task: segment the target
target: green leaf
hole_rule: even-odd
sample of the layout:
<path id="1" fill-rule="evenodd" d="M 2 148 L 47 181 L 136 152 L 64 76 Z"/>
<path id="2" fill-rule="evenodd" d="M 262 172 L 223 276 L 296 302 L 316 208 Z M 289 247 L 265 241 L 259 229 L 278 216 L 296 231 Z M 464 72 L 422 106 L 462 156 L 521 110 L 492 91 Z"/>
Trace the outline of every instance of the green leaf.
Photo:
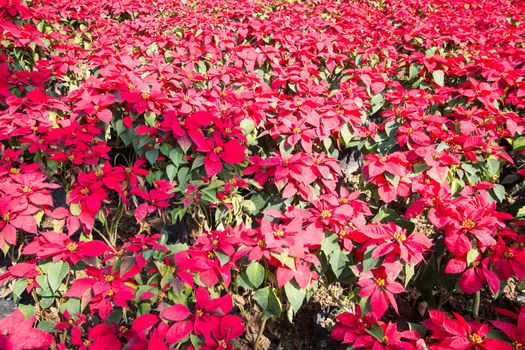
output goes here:
<path id="1" fill-rule="evenodd" d="M 257 290 L 253 296 L 253 300 L 257 302 L 257 304 L 261 307 L 263 312 L 263 316 L 267 318 L 275 317 L 279 317 L 281 313 L 282 309 L 281 302 L 277 297 L 274 290 L 269 286 L 262 289 Z"/>
<path id="2" fill-rule="evenodd" d="M 230 257 L 230 256 L 220 251 L 214 251 L 215 254 L 219 260 L 221 266 L 223 266 L 229 262 L 231 258 Z"/>
<path id="3" fill-rule="evenodd" d="M 39 322 L 36 328 L 47 332 L 53 332 L 55 329 L 55 323 L 49 320 L 43 320 Z"/>
<path id="4" fill-rule="evenodd" d="M 441 70 L 436 70 L 432 73 L 435 83 L 439 86 L 444 86 L 444 72 Z"/>
<path id="5" fill-rule="evenodd" d="M 151 149 L 153 150 L 148 150 L 145 152 L 145 156 L 149 163 L 153 165 L 156 161 L 158 157 L 159 151 L 155 149 Z"/>
<path id="6" fill-rule="evenodd" d="M 247 268 L 246 270 L 246 274 L 250 283 L 255 287 L 253 288 L 258 288 L 262 283 L 264 279 L 265 274 L 265 270 L 263 266 L 259 263 L 255 261 L 251 263 L 250 263 Z"/>
<path id="7" fill-rule="evenodd" d="M 366 332 L 371 335 L 375 338 L 381 342 L 383 342 L 384 331 L 383 330 L 379 325 L 375 324 L 370 328 L 366 330 Z"/>
<path id="8" fill-rule="evenodd" d="M 189 170 L 187 167 L 183 167 L 178 170 L 177 178 L 180 187 L 185 188 L 187 183 L 189 179 L 187 175 L 188 175 Z"/>
<path id="9" fill-rule="evenodd" d="M 173 149 L 173 146 L 167 143 L 163 143 L 160 147 L 160 151 L 163 155 L 168 156 Z"/>
<path id="10" fill-rule="evenodd" d="M 52 297 L 42 297 L 40 300 L 40 306 L 45 309 L 50 308 L 54 303 L 54 298 Z"/>
<path id="11" fill-rule="evenodd" d="M 286 247 L 285 251 L 279 253 L 275 252 L 273 252 L 270 254 L 282 263 L 292 270 L 295 271 L 295 262 L 294 258 L 289 256 L 287 248 Z"/>
<path id="12" fill-rule="evenodd" d="M 365 272 L 369 270 L 378 266 L 380 260 L 377 258 L 373 258 L 371 257 L 373 252 L 376 247 L 377 246 L 373 245 L 368 247 L 363 256 L 363 268 L 362 272 Z"/>
<path id="13" fill-rule="evenodd" d="M 350 142 L 352 138 L 352 134 L 349 129 L 348 124 L 345 123 L 342 127 L 340 131 L 340 135 L 342 138 L 346 146 Z"/>
<path id="14" fill-rule="evenodd" d="M 184 155 L 184 153 L 181 148 L 177 147 L 175 147 L 169 152 L 169 156 L 168 156 L 173 163 L 174 165 L 178 167 L 182 162 Z"/>
<path id="15" fill-rule="evenodd" d="M 379 93 L 379 94 L 372 96 L 371 100 L 372 110 L 371 114 L 373 114 L 380 110 L 383 106 L 385 102 L 385 100 L 382 94 Z"/>
<path id="16" fill-rule="evenodd" d="M 306 297 L 306 288 L 300 288 L 295 281 L 291 281 L 284 286 L 285 293 L 289 304 L 294 314 L 301 308 Z"/>
<path id="17" fill-rule="evenodd" d="M 17 299 L 22 295 L 22 294 L 25 290 L 27 286 L 27 280 L 24 278 L 20 279 L 16 279 L 13 283 L 12 286 L 13 290 L 13 294 L 16 300 Z"/>
<path id="18" fill-rule="evenodd" d="M 460 167 L 468 173 L 471 174 L 476 174 L 478 170 L 477 168 L 470 164 L 466 163 L 462 163 Z"/>
<path id="19" fill-rule="evenodd" d="M 406 288 L 408 284 L 414 275 L 415 273 L 415 266 L 407 263 L 405 266 L 405 278 L 404 285 Z"/>
<path id="20" fill-rule="evenodd" d="M 25 318 L 29 318 L 35 315 L 35 307 L 34 305 L 20 304 L 18 305 L 18 309 L 22 312 L 25 317 Z"/>
<path id="21" fill-rule="evenodd" d="M 494 188 L 490 190 L 494 194 L 496 198 L 499 202 L 503 202 L 505 198 L 505 193 L 506 193 L 505 189 L 502 185 L 498 184 L 494 187 Z"/>
<path id="22" fill-rule="evenodd" d="M 412 64 L 409 69 L 409 79 L 411 80 L 418 77 L 419 72 L 421 71 L 420 67 L 417 66 L 419 65 L 413 64 Z"/>
<path id="23" fill-rule="evenodd" d="M 65 302 L 61 304 L 60 305 L 59 309 L 61 313 L 63 313 L 67 310 L 68 311 L 70 315 L 74 315 L 79 312 L 80 312 L 80 300 L 75 298 L 70 298 Z"/>
<path id="24" fill-rule="evenodd" d="M 497 176 L 499 172 L 500 165 L 500 161 L 497 159 L 488 159 L 487 162 L 487 167 L 488 171 L 491 176 Z"/>
<path id="25" fill-rule="evenodd" d="M 149 111 L 148 111 L 144 113 L 144 118 L 147 126 L 151 127 L 155 126 L 156 122 L 156 116 L 153 112 Z"/>
<path id="26" fill-rule="evenodd" d="M 479 255 L 479 253 L 477 249 L 475 248 L 471 248 L 468 252 L 466 258 L 467 265 L 471 265 L 476 259 Z"/>
<path id="27" fill-rule="evenodd" d="M 520 151 L 525 149 L 525 137 L 520 137 L 513 140 L 512 144 L 514 151 Z"/>
<path id="28" fill-rule="evenodd" d="M 63 279 L 65 278 L 69 271 L 69 266 L 67 262 L 63 261 L 58 261 L 60 262 L 49 264 L 48 268 L 46 273 L 49 285 L 53 293 L 57 291 L 62 283 Z"/>
<path id="29" fill-rule="evenodd" d="M 385 131 L 388 137 L 390 137 L 396 132 L 400 125 L 397 122 L 393 121 L 385 124 Z"/>
<path id="30" fill-rule="evenodd" d="M 198 156 L 196 156 L 191 167 L 191 170 L 193 170 L 203 165 L 204 163 L 204 156 L 200 155 Z"/>
<path id="31" fill-rule="evenodd" d="M 425 335 L 427 332 L 426 328 L 423 325 L 416 323 L 407 322 L 408 325 L 410 330 L 413 330 L 417 332 L 421 335 Z"/>
<path id="32" fill-rule="evenodd" d="M 327 256 L 328 256 L 334 251 L 338 249 L 339 249 L 338 236 L 335 234 L 329 233 L 325 233 L 325 237 L 321 243 L 321 251 Z"/>
<path id="33" fill-rule="evenodd" d="M 400 177 L 395 175 L 393 175 L 389 173 L 385 172 L 384 174 L 387 181 L 391 184 L 396 188 L 397 188 L 400 180 Z"/>
<path id="34" fill-rule="evenodd" d="M 347 265 L 349 261 L 347 254 L 345 253 L 340 249 L 339 249 L 335 251 L 330 255 L 329 262 L 330 266 L 336 277 L 337 278 L 340 276 L 344 269 Z"/>
<path id="35" fill-rule="evenodd" d="M 248 134 L 252 132 L 255 128 L 255 124 L 251 119 L 245 118 L 240 123 L 240 127 L 246 131 L 245 135 L 246 134 Z"/>
<path id="36" fill-rule="evenodd" d="M 171 181 L 175 178 L 177 170 L 176 166 L 172 164 L 168 164 L 166 168 L 166 173 L 168 177 L 169 180 Z"/>

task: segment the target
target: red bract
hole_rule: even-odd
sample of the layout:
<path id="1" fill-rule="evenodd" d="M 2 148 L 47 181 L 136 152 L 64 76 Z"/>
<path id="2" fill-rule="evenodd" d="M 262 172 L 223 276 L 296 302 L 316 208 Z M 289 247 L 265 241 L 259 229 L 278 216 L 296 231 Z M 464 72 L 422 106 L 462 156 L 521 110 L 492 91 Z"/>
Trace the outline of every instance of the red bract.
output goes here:
<path id="1" fill-rule="evenodd" d="M 7 243 L 12 244 L 16 244 L 16 231 L 19 229 L 31 233 L 36 234 L 37 230 L 35 217 L 31 216 L 39 209 L 33 206 L 29 206 L 25 208 L 17 205 L 17 202 L 8 197 L 4 197 L 0 199 L 0 216 L 2 220 L 0 222 L 0 243 L 3 247 Z"/>
<path id="2" fill-rule="evenodd" d="M 370 244 L 377 244 L 377 247 L 373 249 L 372 257 L 376 258 L 384 256 L 386 261 L 394 261 L 398 258 L 406 263 L 414 265 L 420 263 L 423 259 L 423 254 L 428 251 L 432 243 L 424 234 L 416 232 L 408 236 L 405 230 L 393 223 L 386 224 L 373 224 L 364 226 L 359 229 L 360 232 L 371 239 Z"/>
<path id="3" fill-rule="evenodd" d="M 117 272 L 112 273 L 89 266 L 86 271 L 90 277 L 86 278 L 81 278 L 74 281 L 72 287 L 63 295 L 70 297 L 79 298 L 86 302 L 89 302 L 90 308 L 92 312 L 97 311 L 99 316 L 103 319 L 107 319 L 113 307 L 112 302 L 117 306 L 123 308 L 129 308 L 127 302 L 134 299 L 134 289 L 131 287 L 132 283 L 127 280 L 120 277 Z"/>
<path id="4" fill-rule="evenodd" d="M 234 315 L 228 315 L 218 318 L 211 318 L 204 331 L 203 329 L 204 343 L 201 349 L 230 349 L 230 350 L 234 349 L 232 342 L 234 339 L 239 337 L 243 334 L 245 329 L 241 317 Z"/>
<path id="5" fill-rule="evenodd" d="M 486 324 L 431 314 L 425 339 L 413 331 L 419 326 L 380 322 L 391 304 L 395 312 L 406 284 L 406 298 L 415 295 L 432 305 L 455 299 L 455 280 L 463 294 L 479 293 L 485 287 L 495 294 L 513 281 L 521 285 L 525 276 L 525 245 L 522 202 L 524 166 L 525 98 L 524 1 L 480 0 L 294 1 L 257 0 L 238 3 L 227 0 L 180 1 L 3 0 L 0 12 L 0 248 L 14 260 L 0 278 L 19 300 L 34 296 L 40 328 L 57 322 L 56 348 L 149 350 L 175 348 L 231 349 L 243 331 L 242 320 L 231 312 L 240 312 L 252 326 L 260 317 L 297 316 L 300 307 L 322 285 L 339 282 L 349 298 L 349 310 L 359 304 L 369 312 L 363 316 L 359 309 L 339 316 L 332 335 L 355 349 L 507 348 L 493 339 Z M 521 342 L 519 325 L 498 324 L 510 339 Z M 10 339 L 0 334 L 4 348 Z M 107 239 L 112 248 L 96 239 Z"/>
<path id="6" fill-rule="evenodd" d="M 64 260 L 72 264 L 76 264 L 81 260 L 88 257 L 95 257 L 100 256 L 109 250 L 109 247 L 103 242 L 95 240 L 86 242 L 82 241 L 76 242 L 70 239 L 67 235 L 54 232 L 42 232 L 39 237 L 24 247 L 23 254 L 29 255 L 34 254 L 40 258 L 45 258 L 52 257 L 54 262 L 60 260 Z"/>
<path id="7" fill-rule="evenodd" d="M 234 139 L 224 142 L 219 134 L 214 134 L 212 138 L 204 139 L 194 139 L 197 145 L 197 151 L 206 152 L 206 155 L 204 159 L 204 165 L 208 176 L 212 177 L 217 174 L 222 170 L 222 161 L 228 164 L 238 164 L 244 161 L 246 148 L 238 140 Z"/>
<path id="8" fill-rule="evenodd" d="M 399 274 L 402 267 L 400 264 L 392 263 L 391 264 L 385 263 L 384 266 L 361 273 L 358 284 L 361 288 L 359 295 L 363 297 L 368 297 L 369 299 L 373 314 L 378 320 L 382 317 L 390 304 L 397 313 L 398 311 L 397 304 L 394 295 L 397 294 L 402 293 L 404 290 L 403 286 L 395 280 Z"/>
<path id="9" fill-rule="evenodd" d="M 0 320 L 0 344 L 4 350 L 19 350 L 42 349 L 47 349 L 54 343 L 52 335 L 49 333 L 33 328 L 35 321 L 35 317 L 30 317 L 27 320 L 20 310 L 16 310 L 8 316 Z"/>
<path id="10" fill-rule="evenodd" d="M 500 280 L 495 273 L 488 268 L 489 259 L 485 259 L 480 262 L 479 258 L 471 263 L 471 264 L 467 270 L 467 263 L 460 259 L 454 258 L 449 261 L 445 271 L 448 273 L 461 273 L 461 276 L 459 280 L 459 286 L 464 293 L 471 294 L 480 291 L 484 284 L 484 281 L 488 283 L 489 287 L 493 294 L 499 293 L 500 287 Z"/>
<path id="11" fill-rule="evenodd" d="M 462 317 L 455 313 L 455 319 L 448 318 L 445 313 L 437 310 L 432 310 L 429 312 L 430 318 L 422 323 L 432 332 L 431 338 L 437 342 L 429 347 L 434 350 L 457 349 L 493 349 L 510 350 L 514 348 L 510 344 L 500 340 L 488 338 L 487 335 L 491 329 L 488 325 L 473 321 L 469 323 Z"/>
<path id="12" fill-rule="evenodd" d="M 110 123 L 112 116 L 112 112 L 107 107 L 111 106 L 116 100 L 114 96 L 106 94 L 102 95 L 88 96 L 83 96 L 83 99 L 77 105 L 77 110 L 85 112 L 87 114 L 95 114 L 97 117 L 99 119 L 105 123 Z"/>
<path id="13" fill-rule="evenodd" d="M 495 320 L 491 321 L 492 325 L 493 325 L 504 333 L 509 339 L 512 343 L 513 348 L 519 350 L 521 349 L 525 343 L 525 307 L 522 306 L 521 310 L 517 313 L 511 312 L 507 310 L 499 310 L 500 313 L 510 317 L 516 321 L 515 323 L 500 321 Z"/>

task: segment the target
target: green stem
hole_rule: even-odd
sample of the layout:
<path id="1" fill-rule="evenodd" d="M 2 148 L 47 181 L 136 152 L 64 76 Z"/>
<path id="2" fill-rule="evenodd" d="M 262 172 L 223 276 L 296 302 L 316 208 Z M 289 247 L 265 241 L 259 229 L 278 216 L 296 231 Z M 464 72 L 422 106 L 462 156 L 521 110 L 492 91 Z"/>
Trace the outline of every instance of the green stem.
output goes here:
<path id="1" fill-rule="evenodd" d="M 115 253 L 117 252 L 116 248 L 114 246 L 108 239 L 101 231 L 94 227 L 93 226 L 93 230 L 98 233 L 101 237 Z"/>
<path id="2" fill-rule="evenodd" d="M 479 316 L 480 300 L 480 291 L 477 291 L 474 296 L 473 304 L 472 309 L 473 317 L 477 320 Z"/>

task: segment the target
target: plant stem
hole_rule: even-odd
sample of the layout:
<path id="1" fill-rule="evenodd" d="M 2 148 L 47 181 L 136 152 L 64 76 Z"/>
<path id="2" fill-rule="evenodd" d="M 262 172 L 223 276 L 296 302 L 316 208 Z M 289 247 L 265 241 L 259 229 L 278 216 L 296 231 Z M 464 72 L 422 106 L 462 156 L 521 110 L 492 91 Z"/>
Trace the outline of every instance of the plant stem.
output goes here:
<path id="1" fill-rule="evenodd" d="M 98 233 L 101 237 L 115 253 L 117 252 L 116 248 L 114 246 L 108 239 L 101 231 L 94 227 L 93 226 L 93 230 Z"/>
<path id="2" fill-rule="evenodd" d="M 473 317 L 477 320 L 479 316 L 480 298 L 480 291 L 477 291 L 474 296 L 473 304 L 472 309 Z"/>
<path id="3" fill-rule="evenodd" d="M 253 349 L 255 350 L 259 349 L 259 345 L 258 344 L 262 336 L 266 325 L 267 320 L 268 319 L 264 318 L 259 328 L 259 330 L 257 336 L 255 340 Z"/>

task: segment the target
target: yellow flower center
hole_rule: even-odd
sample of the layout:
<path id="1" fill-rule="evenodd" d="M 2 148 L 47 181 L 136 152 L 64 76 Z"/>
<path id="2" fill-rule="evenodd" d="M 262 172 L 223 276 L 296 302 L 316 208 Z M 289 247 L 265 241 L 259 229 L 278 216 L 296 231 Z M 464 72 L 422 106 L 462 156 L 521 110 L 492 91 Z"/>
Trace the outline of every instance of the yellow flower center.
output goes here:
<path id="1" fill-rule="evenodd" d="M 147 92 L 141 92 L 141 94 L 142 98 L 147 100 L 148 99 L 151 97 L 151 93 Z"/>
<path id="2" fill-rule="evenodd" d="M 301 128 L 297 127 L 296 126 L 293 130 L 294 133 L 297 134 L 301 133 L 302 129 L 301 131 Z"/>
<path id="3" fill-rule="evenodd" d="M 468 218 L 464 220 L 463 221 L 461 225 L 466 230 L 470 230 L 474 228 L 475 227 L 475 223 L 469 218 Z"/>
<path id="4" fill-rule="evenodd" d="M 483 339 L 478 334 L 474 333 L 472 334 L 470 334 L 469 337 L 468 336 L 470 342 L 475 345 L 479 345 L 479 344 L 483 343 Z"/>
<path id="5" fill-rule="evenodd" d="M 69 251 L 73 252 L 77 250 L 78 246 L 75 242 L 71 242 L 67 243 L 66 247 Z M 108 275 L 107 277 L 109 277 Z"/>
<path id="6" fill-rule="evenodd" d="M 106 283 L 107 281 L 108 283 L 113 281 L 114 280 L 114 276 L 110 275 L 106 275 L 104 279 Z"/>
<path id="7" fill-rule="evenodd" d="M 406 240 L 406 235 L 404 233 L 400 232 L 394 232 L 394 238 L 398 241 L 402 241 Z"/>
<path id="8" fill-rule="evenodd" d="M 10 173 L 15 174 L 16 174 L 20 173 L 20 169 L 15 167 L 14 167 L 10 169 Z"/>
<path id="9" fill-rule="evenodd" d="M 214 148 L 213 151 L 214 153 L 218 154 L 222 152 L 223 150 L 223 148 L 219 146 L 218 146 Z"/>
<path id="10" fill-rule="evenodd" d="M 216 258 L 216 254 L 212 251 L 209 251 L 207 255 L 208 259 L 214 259 Z"/>
<path id="11" fill-rule="evenodd" d="M 96 105 L 94 105 L 93 108 L 95 111 L 99 111 L 100 110 L 100 106 Z"/>
<path id="12" fill-rule="evenodd" d="M 102 169 L 97 169 L 99 170 L 96 170 L 95 174 L 98 178 L 99 177 L 103 176 L 104 172 Z"/>
<path id="13" fill-rule="evenodd" d="M 505 255 L 506 258 L 512 258 L 514 256 L 512 252 L 510 251 L 505 251 L 504 255 Z"/>
<path id="14" fill-rule="evenodd" d="M 376 280 L 376 284 L 381 287 L 384 287 L 386 282 L 383 278 L 377 278 Z"/>
<path id="15" fill-rule="evenodd" d="M 261 248 L 265 248 L 266 246 L 266 244 L 264 240 L 262 239 L 260 239 L 257 243 L 257 245 Z"/>
<path id="16" fill-rule="evenodd" d="M 24 193 L 28 193 L 32 192 L 32 191 L 31 187 L 27 186 L 25 186 L 22 188 L 22 192 Z"/>
<path id="17" fill-rule="evenodd" d="M 202 317 L 204 313 L 203 310 L 199 309 L 197 309 L 195 314 L 196 314 L 197 317 Z"/>
<path id="18" fill-rule="evenodd" d="M 331 213 L 329 210 L 325 209 L 326 210 L 322 210 L 321 215 L 321 216 L 323 219 L 327 219 L 327 218 L 331 217 L 332 214 Z"/>
<path id="19" fill-rule="evenodd" d="M 114 295 L 114 291 L 111 289 L 110 289 L 107 294 L 110 298 L 111 297 Z"/>
<path id="20" fill-rule="evenodd" d="M 83 187 L 85 188 L 81 189 L 80 193 L 84 195 L 86 195 L 90 193 L 89 189 L 87 187 Z"/>
<path id="21" fill-rule="evenodd" d="M 278 229 L 274 231 L 273 230 L 273 235 L 276 237 L 280 237 L 284 236 L 284 231 L 282 229 Z"/>
<path id="22" fill-rule="evenodd" d="M 9 211 L 3 215 L 3 219 L 6 223 L 7 222 L 10 220 L 10 213 Z"/>
<path id="23" fill-rule="evenodd" d="M 518 350 L 522 350 L 523 348 L 523 344 L 517 341 L 514 341 L 512 344 L 515 349 Z"/>

